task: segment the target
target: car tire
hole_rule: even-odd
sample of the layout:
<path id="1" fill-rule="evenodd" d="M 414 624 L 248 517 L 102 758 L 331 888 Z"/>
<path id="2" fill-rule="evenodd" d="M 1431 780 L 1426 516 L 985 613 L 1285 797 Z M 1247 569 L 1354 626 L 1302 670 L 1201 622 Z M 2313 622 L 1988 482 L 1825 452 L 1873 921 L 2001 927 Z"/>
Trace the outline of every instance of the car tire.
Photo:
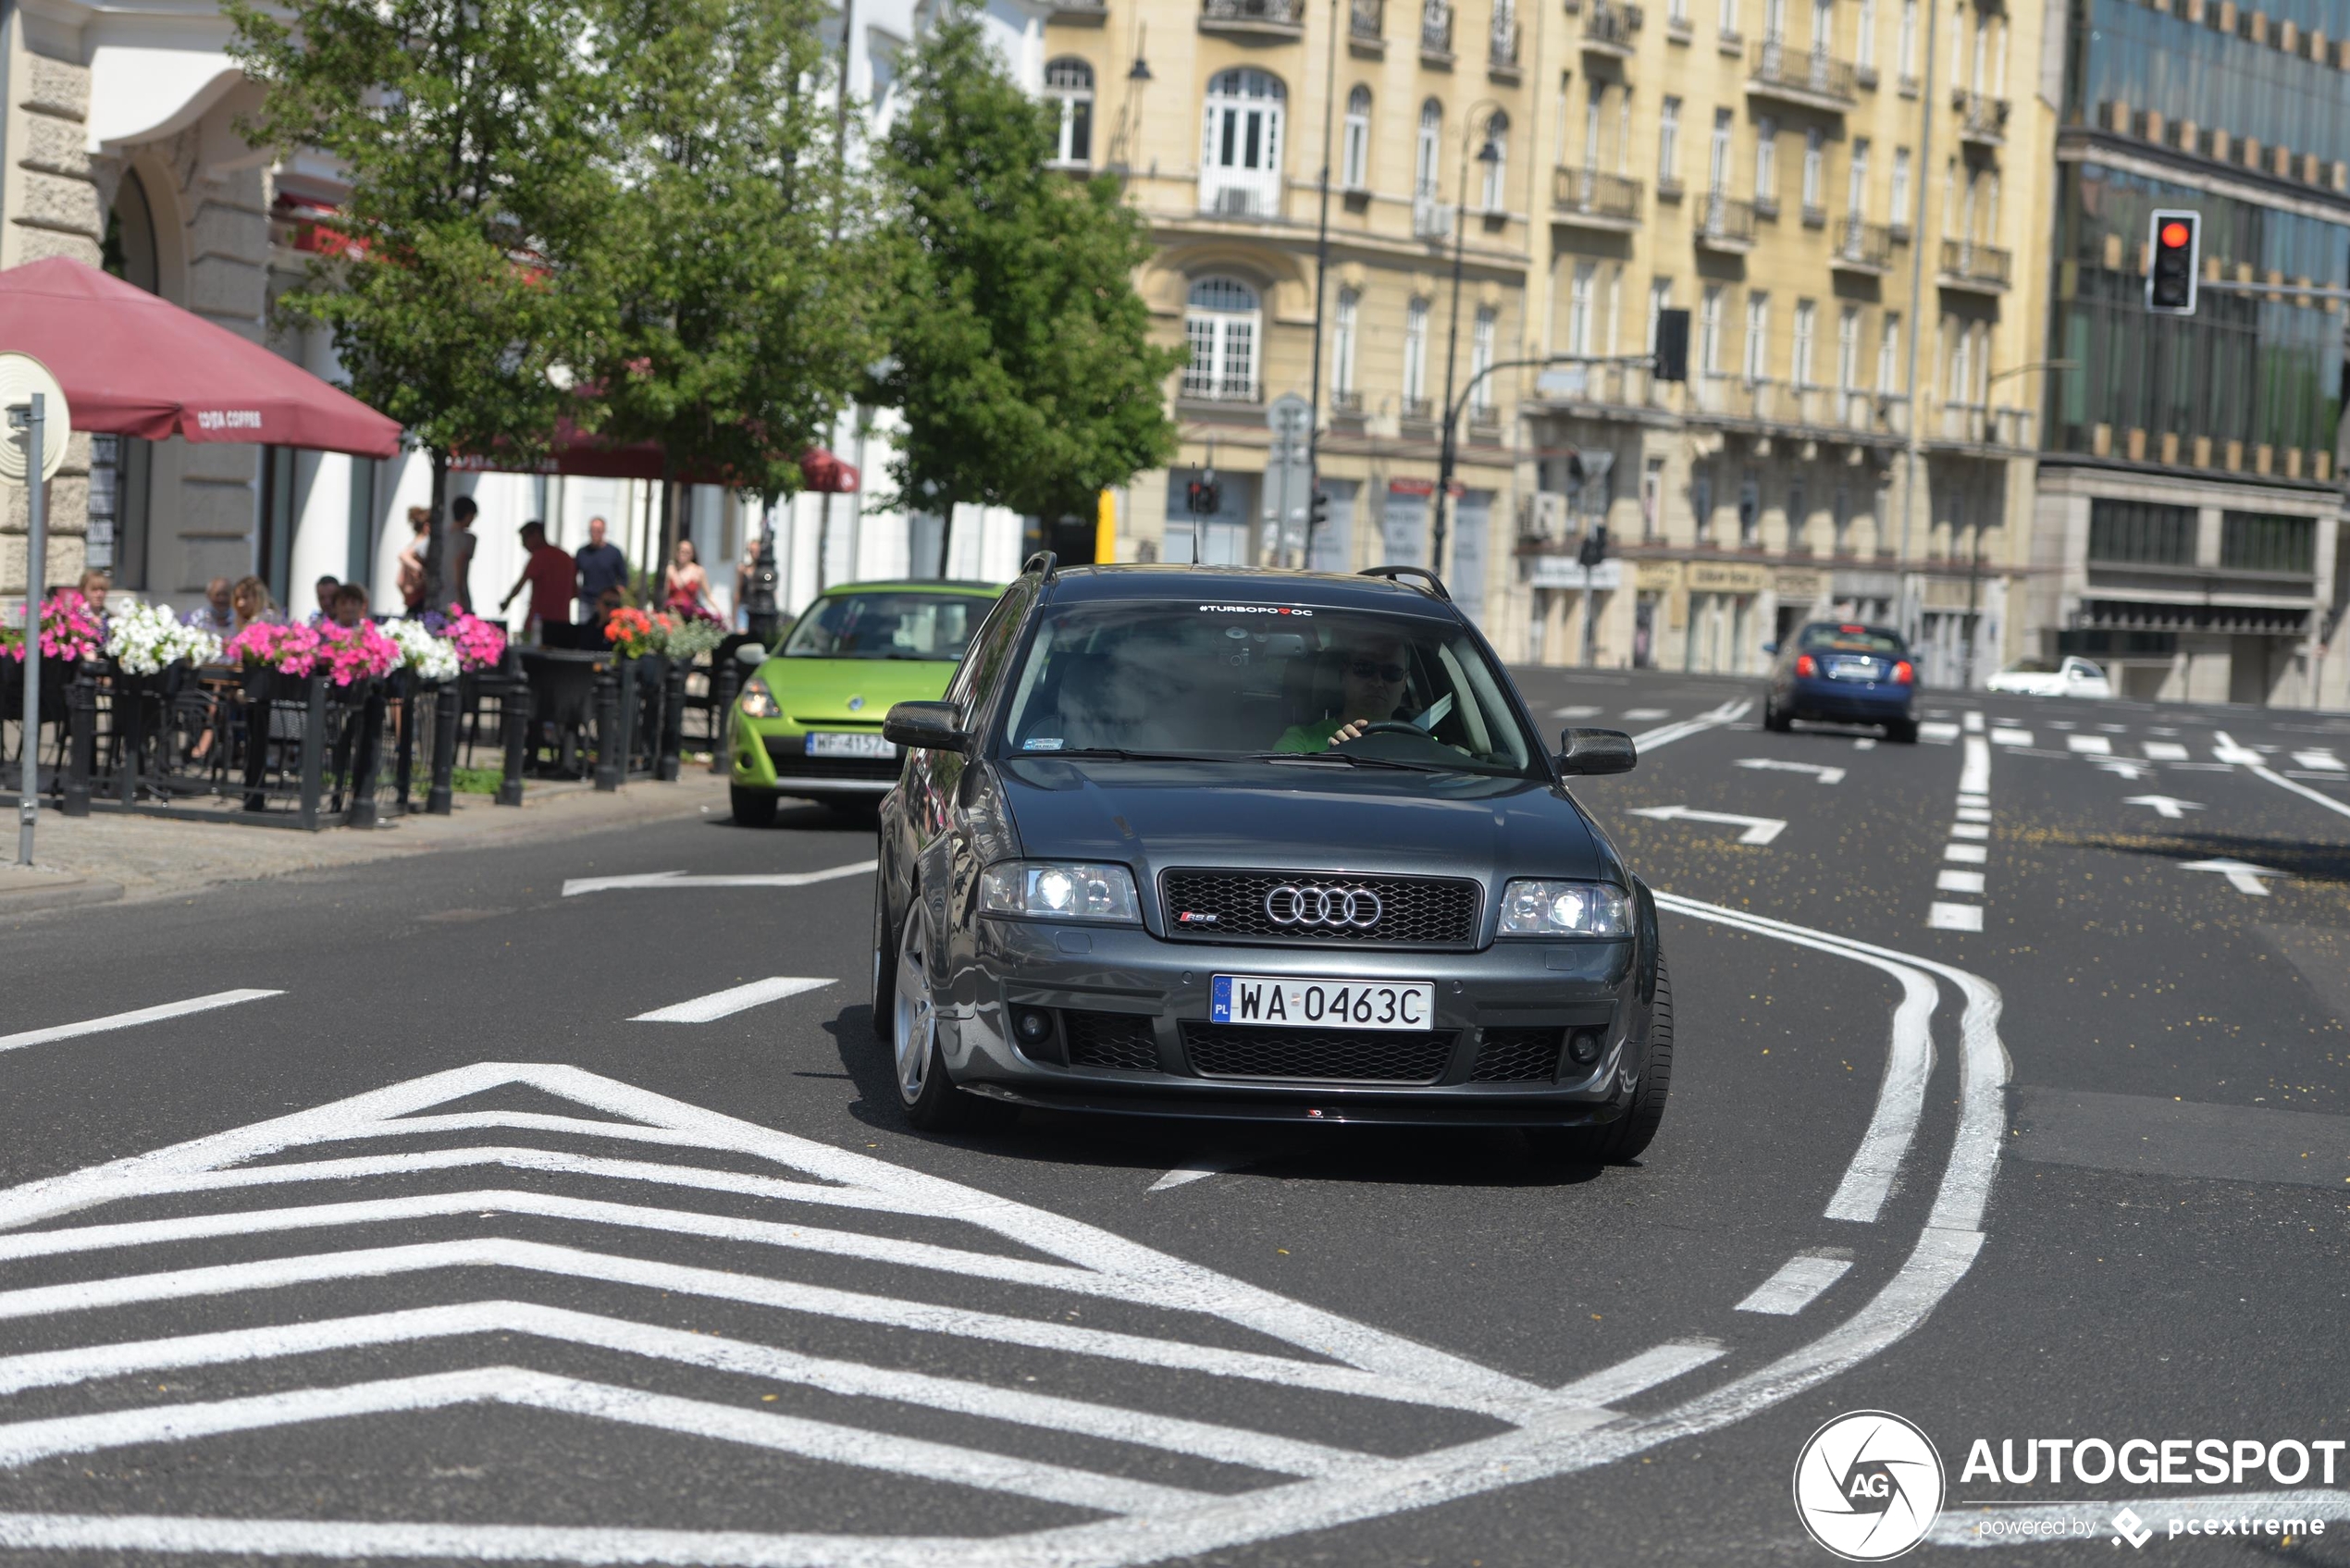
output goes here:
<path id="1" fill-rule="evenodd" d="M 1907 719 L 1890 722 L 1886 726 L 1886 739 L 1895 744 L 1903 745 L 1913 745 L 1918 741 L 1919 730 L 1917 722 L 1913 719 Z"/>
<path id="2" fill-rule="evenodd" d="M 888 904 L 888 879 L 885 866 L 877 870 L 874 891 L 873 949 L 871 1029 L 875 1039 L 886 1044 L 892 1041 L 892 1003 L 896 988 L 897 943 L 900 934 L 890 918 Z"/>
<path id="3" fill-rule="evenodd" d="M 1674 1043 L 1673 1006 L 1667 966 L 1661 949 L 1657 958 L 1656 984 L 1648 1033 L 1648 1055 L 1629 1107 L 1616 1120 L 1595 1127 L 1530 1130 L 1526 1135 L 1535 1153 L 1547 1159 L 1565 1164 L 1626 1164 L 1638 1158 L 1650 1144 L 1661 1125 L 1669 1094 Z"/>
<path id="4" fill-rule="evenodd" d="M 968 1093 L 952 1083 L 939 1040 L 925 948 L 924 924 L 918 907 L 910 908 L 903 923 L 893 964 L 888 1036 L 892 1079 L 907 1119 L 916 1130 L 927 1132 L 972 1131 L 1003 1125 L 1017 1116 L 1014 1108 Z"/>
<path id="5" fill-rule="evenodd" d="M 739 825 L 757 828 L 773 827 L 777 815 L 778 796 L 772 792 L 730 785 L 730 802 L 733 818 Z"/>
<path id="6" fill-rule="evenodd" d="M 1762 722 L 1765 729 L 1773 733 L 1788 733 L 1791 729 L 1791 718 L 1780 709 L 1775 701 L 1766 698 L 1765 710 Z"/>

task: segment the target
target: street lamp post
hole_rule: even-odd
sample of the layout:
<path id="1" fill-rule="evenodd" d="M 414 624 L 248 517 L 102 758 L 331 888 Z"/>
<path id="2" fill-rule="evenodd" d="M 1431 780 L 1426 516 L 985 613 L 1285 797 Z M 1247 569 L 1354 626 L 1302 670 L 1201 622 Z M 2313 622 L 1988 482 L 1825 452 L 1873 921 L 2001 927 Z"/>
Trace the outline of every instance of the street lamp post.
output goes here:
<path id="1" fill-rule="evenodd" d="M 1454 403 L 1458 319 L 1463 280 L 1466 207 L 1469 137 L 1465 127 L 1455 205 L 1452 286 L 1444 399 L 1446 420 L 1441 439 L 1440 476 L 1435 501 L 1436 508 L 1431 536 L 1430 570 L 1441 576 L 1446 533 L 1449 488 L 1457 453 L 1457 414 Z M 1488 165 L 1500 162 L 1502 152 L 1490 134 L 1490 114 L 1486 120 L 1487 136 L 1477 153 L 1477 161 Z M 1499 109 L 1490 100 L 1481 100 L 1469 111 L 1473 115 L 1480 108 Z M 1482 378 L 1481 375 L 1471 377 L 1470 388 Z"/>

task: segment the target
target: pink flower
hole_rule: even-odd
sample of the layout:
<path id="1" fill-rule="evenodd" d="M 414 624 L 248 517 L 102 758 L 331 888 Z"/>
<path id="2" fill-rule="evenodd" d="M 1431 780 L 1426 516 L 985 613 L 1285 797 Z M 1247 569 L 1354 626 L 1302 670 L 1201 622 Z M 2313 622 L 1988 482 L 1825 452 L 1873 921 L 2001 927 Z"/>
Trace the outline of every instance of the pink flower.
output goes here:
<path id="1" fill-rule="evenodd" d="M 402 661 L 401 648 L 370 623 L 365 622 L 352 628 L 323 627 L 317 636 L 317 654 L 334 685 L 347 687 L 356 681 L 386 675 Z"/>
<path id="2" fill-rule="evenodd" d="M 461 609 L 452 616 L 444 634 L 458 654 L 462 669 L 478 671 L 496 667 L 502 660 L 506 640 L 502 630 Z"/>
<path id="3" fill-rule="evenodd" d="M 40 620 L 40 648 L 43 658 L 68 661 L 97 657 L 104 644 L 104 632 L 96 614 L 82 595 L 71 589 L 55 594 L 43 604 Z M 19 631 L 0 637 L 0 652 L 21 661 L 24 657 L 22 633 Z"/>
<path id="4" fill-rule="evenodd" d="M 321 637 L 311 626 L 254 622 L 229 640 L 223 652 L 248 667 L 266 667 L 291 675 L 307 675 L 315 672 L 321 659 Z"/>

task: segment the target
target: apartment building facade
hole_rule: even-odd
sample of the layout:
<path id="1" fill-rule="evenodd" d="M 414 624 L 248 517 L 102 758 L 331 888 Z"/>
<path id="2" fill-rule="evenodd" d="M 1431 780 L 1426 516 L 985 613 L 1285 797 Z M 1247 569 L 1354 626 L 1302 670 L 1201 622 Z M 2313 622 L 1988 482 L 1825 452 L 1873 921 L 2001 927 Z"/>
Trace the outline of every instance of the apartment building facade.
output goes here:
<path id="1" fill-rule="evenodd" d="M 2045 652 L 2083 652 L 2113 667 L 2126 696 L 2293 706 L 2350 707 L 2350 662 L 2339 636 L 2350 584 L 2342 541 L 2345 300 L 2315 291 L 2350 288 L 2350 7 L 2344 0 L 2288 0 L 2264 10 L 2217 0 L 2072 0 L 2065 49 L 2050 266 L 2049 419 L 2038 485 L 2033 617 Z M 2171 208 L 2200 213 L 2203 269 L 2194 315 L 2154 317 L 2144 310 L 2150 213 Z"/>
<path id="2" fill-rule="evenodd" d="M 1756 673 L 1772 640 L 1801 618 L 1837 612 L 1908 624 L 1936 684 L 1979 680 L 2020 646 L 2038 424 L 2042 269 L 2014 260 L 2047 204 L 2058 97 L 2039 11 L 2024 0 L 1664 0 L 1664 15 L 1615 0 L 1514 1 L 1119 0 L 1057 10 L 1047 32 L 1047 92 L 1084 93 L 1088 163 L 1121 171 L 1160 244 L 1142 283 L 1169 338 L 1194 349 L 1175 401 L 1185 428 L 1182 458 L 1128 492 L 1121 553 L 1166 559 L 1275 560 L 1286 537 L 1265 525 L 1266 403 L 1311 388 L 1315 237 L 1325 126 L 1333 187 L 1323 349 L 1321 472 L 1333 500 L 1311 553 L 1324 566 L 1429 560 L 1429 504 L 1439 455 L 1455 213 L 1463 215 L 1455 386 L 1490 364 L 1547 361 L 1488 377 L 1464 414 L 1444 575 L 1508 659 Z M 1689 381 L 1661 384 L 1643 364 L 1664 309 L 1692 313 Z M 1212 460 L 1222 485 L 1218 515 L 1192 517 L 1189 484 Z M 1614 557 L 1586 578 L 1575 557 L 1585 529 L 1604 520 Z"/>

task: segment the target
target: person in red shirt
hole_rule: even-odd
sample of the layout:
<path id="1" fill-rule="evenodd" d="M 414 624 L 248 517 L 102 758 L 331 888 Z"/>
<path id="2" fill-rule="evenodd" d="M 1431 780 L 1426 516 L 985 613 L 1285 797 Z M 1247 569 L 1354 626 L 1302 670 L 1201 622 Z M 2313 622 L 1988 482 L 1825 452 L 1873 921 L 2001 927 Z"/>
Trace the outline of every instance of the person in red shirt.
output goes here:
<path id="1" fill-rule="evenodd" d="M 542 645 L 560 648 L 572 646 L 572 625 L 569 616 L 575 578 L 575 565 L 570 553 L 548 541 L 543 525 L 536 520 L 524 525 L 520 536 L 528 555 L 521 576 L 500 605 L 502 612 L 526 586 L 530 590 L 530 614 L 538 622 Z"/>

